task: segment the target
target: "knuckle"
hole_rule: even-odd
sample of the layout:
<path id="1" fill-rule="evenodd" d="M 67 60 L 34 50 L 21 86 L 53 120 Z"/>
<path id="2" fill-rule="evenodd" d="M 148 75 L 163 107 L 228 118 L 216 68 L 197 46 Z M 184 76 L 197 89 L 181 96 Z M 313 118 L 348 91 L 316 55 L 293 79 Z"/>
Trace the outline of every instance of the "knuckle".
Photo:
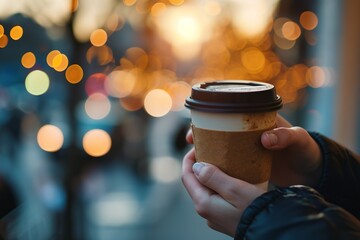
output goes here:
<path id="1" fill-rule="evenodd" d="M 214 167 L 210 166 L 206 166 L 198 177 L 199 177 L 199 181 L 203 184 L 208 186 L 209 185 L 210 185 L 212 181 L 215 176 L 216 169 Z"/>
<path id="2" fill-rule="evenodd" d="M 202 197 L 203 198 L 198 198 L 198 199 L 195 203 L 195 209 L 198 214 L 202 217 L 204 218 L 208 218 L 209 216 L 209 202 L 208 198 Z"/>

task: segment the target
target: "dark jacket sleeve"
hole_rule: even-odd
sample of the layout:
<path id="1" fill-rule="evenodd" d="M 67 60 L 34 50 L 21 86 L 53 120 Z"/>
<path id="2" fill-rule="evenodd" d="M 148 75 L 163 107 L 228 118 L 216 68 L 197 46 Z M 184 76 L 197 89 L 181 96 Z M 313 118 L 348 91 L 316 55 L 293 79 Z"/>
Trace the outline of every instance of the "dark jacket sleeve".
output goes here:
<path id="1" fill-rule="evenodd" d="M 293 186 L 286 188 L 273 190 L 266 193 L 258 198 L 244 211 L 236 233 L 235 240 L 245 239 L 248 240 L 260 240 L 264 239 L 279 240 L 301 240 L 306 239 L 329 240 L 356 240 L 360 239 L 360 223 L 355 217 L 339 206 L 330 203 L 324 200 L 319 193 L 312 189 L 304 186 Z"/>
<path id="2" fill-rule="evenodd" d="M 303 186 L 295 186 L 269 191 L 253 201 L 253 203 L 244 211 L 236 232 L 235 240 L 245 239 L 249 240 L 266 239 L 284 240 L 291 239 L 310 239 L 345 240 L 360 239 L 360 162 L 358 156 L 339 144 L 324 136 L 314 132 L 310 132 L 310 134 L 320 147 L 323 158 L 323 169 L 321 178 L 316 190 Z"/>
<path id="3" fill-rule="evenodd" d="M 310 131 L 310 134 L 319 145 L 323 156 L 323 170 L 321 179 L 316 189 L 327 201 L 340 206 L 350 212 L 360 220 L 360 161 L 358 156 L 339 144 L 324 136 Z"/>

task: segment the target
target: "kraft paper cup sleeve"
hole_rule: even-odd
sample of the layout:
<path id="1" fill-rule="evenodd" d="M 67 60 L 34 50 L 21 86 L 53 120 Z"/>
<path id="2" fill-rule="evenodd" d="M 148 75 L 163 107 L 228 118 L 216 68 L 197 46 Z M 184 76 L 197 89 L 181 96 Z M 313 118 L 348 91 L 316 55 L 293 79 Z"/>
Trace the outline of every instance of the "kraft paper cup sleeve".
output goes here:
<path id="1" fill-rule="evenodd" d="M 193 125 L 191 125 L 193 133 L 196 159 L 199 162 L 205 162 L 213 164 L 232 177 L 240 179 L 253 184 L 262 183 L 267 181 L 270 179 L 273 152 L 264 148 L 261 143 L 261 134 L 265 131 L 273 129 L 273 127 L 266 129 L 253 131 L 233 132 L 228 132 L 216 131 L 198 128 Z"/>

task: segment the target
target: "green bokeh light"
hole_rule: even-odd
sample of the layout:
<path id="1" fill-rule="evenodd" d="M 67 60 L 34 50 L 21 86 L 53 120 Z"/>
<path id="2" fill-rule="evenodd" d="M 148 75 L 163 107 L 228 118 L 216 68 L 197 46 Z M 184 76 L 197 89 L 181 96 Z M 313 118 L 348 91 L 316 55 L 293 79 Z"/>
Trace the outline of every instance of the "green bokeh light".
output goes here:
<path id="1" fill-rule="evenodd" d="M 25 87 L 28 92 L 33 95 L 37 95 L 36 96 L 44 94 L 48 89 L 50 84 L 50 81 L 48 75 L 44 72 L 40 70 L 35 70 L 31 72 L 30 72 L 26 78 L 25 81 Z"/>

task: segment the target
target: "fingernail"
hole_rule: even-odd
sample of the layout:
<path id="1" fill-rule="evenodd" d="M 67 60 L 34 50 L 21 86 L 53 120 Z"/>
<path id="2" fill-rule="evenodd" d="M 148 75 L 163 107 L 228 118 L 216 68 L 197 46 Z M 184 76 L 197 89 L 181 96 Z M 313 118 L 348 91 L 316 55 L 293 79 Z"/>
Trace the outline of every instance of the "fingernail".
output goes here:
<path id="1" fill-rule="evenodd" d="M 271 145 L 272 146 L 276 145 L 278 143 L 278 139 L 277 135 L 276 135 L 273 133 L 268 133 L 266 134 L 268 138 Z"/>
<path id="2" fill-rule="evenodd" d="M 193 168 L 192 166 L 193 172 L 194 172 L 196 176 L 198 176 L 201 170 L 205 164 L 203 163 L 195 162 L 197 163 L 193 164 Z"/>

